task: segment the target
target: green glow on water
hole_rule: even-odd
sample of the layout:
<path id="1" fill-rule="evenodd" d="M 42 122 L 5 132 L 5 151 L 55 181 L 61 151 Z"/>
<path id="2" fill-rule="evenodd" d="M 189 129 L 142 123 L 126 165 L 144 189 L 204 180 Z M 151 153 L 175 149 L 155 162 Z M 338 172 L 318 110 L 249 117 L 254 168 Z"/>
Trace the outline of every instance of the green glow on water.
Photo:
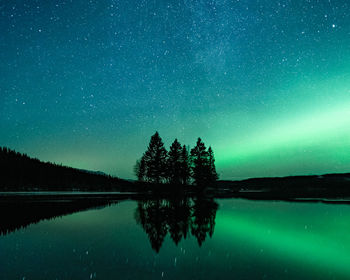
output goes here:
<path id="1" fill-rule="evenodd" d="M 157 226 L 149 227 L 150 231 L 146 232 L 143 226 L 136 222 L 135 211 L 139 204 L 134 201 L 127 201 L 101 209 L 94 209 L 50 220 L 43 220 L 38 223 L 0 237 L 0 279 L 88 279 L 96 274 L 95 279 L 118 279 L 122 276 L 127 279 L 215 279 L 298 279 L 350 279 L 350 205 L 335 205 L 316 203 L 297 203 L 270 201 L 253 201 L 241 199 L 218 199 L 219 208 L 216 213 L 212 235 L 206 237 L 201 246 L 191 232 L 176 245 L 168 233 L 158 253 L 153 250 L 148 235 L 157 232 Z"/>
<path id="2" fill-rule="evenodd" d="M 350 277 L 350 241 L 348 235 L 348 216 L 339 217 L 339 211 L 337 216 L 333 216 L 332 206 L 328 206 L 327 211 L 325 216 L 319 215 L 313 210 L 318 210 L 323 213 L 321 205 L 304 205 L 305 217 L 303 217 L 303 213 L 296 211 L 285 214 L 281 213 L 278 205 L 264 213 L 265 209 L 260 207 L 263 213 L 250 215 L 245 212 L 239 212 L 226 211 L 217 216 L 216 223 L 221 227 L 222 241 L 227 244 L 234 243 L 238 240 L 243 243 L 260 248 L 264 248 L 265 253 L 270 255 L 265 258 L 282 263 L 286 263 L 293 266 L 300 265 L 306 270 L 314 269 L 320 276 L 324 277 L 324 273 L 334 273 L 343 277 Z M 294 207 L 297 208 L 294 204 L 290 204 L 290 208 Z M 310 228 L 310 223 L 315 222 Z M 271 216 L 277 218 L 272 220 Z M 306 225 L 302 228 L 304 221 Z"/>

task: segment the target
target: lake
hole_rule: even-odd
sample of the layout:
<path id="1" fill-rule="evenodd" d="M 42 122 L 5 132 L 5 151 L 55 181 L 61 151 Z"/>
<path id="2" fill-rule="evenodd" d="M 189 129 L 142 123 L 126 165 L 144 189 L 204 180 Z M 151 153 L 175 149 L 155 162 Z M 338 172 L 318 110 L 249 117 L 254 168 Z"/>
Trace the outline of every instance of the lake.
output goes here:
<path id="1" fill-rule="evenodd" d="M 83 199 L 78 202 L 70 199 L 50 200 L 34 200 L 24 204 L 9 202 L 0 205 L 0 279 L 148 279 L 322 279 L 350 279 L 350 205 L 307 202 L 259 201 L 239 199 L 198 198 L 167 199 L 135 201 L 131 200 L 95 201 Z M 9 219 L 9 214 L 15 214 L 13 218 Z"/>

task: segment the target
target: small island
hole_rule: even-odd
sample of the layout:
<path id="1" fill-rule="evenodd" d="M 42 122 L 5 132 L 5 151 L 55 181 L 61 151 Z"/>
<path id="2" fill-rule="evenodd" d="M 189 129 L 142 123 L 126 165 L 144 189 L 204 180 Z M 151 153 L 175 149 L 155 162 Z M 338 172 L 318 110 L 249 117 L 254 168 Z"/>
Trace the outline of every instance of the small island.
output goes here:
<path id="1" fill-rule="evenodd" d="M 97 172 L 79 169 L 42 161 L 14 151 L 6 147 L 0 147 L 0 168 L 1 172 L 0 191 L 5 192 L 33 191 L 98 192 L 110 192 L 131 193 L 136 197 L 150 196 L 155 197 L 162 195 L 196 194 L 201 193 L 215 197 L 238 197 L 269 200 L 274 199 L 288 200 L 293 199 L 333 199 L 350 197 L 350 173 L 338 174 L 330 174 L 307 176 L 297 176 L 266 178 L 254 178 L 237 181 L 219 180 L 215 165 L 214 151 L 210 145 L 207 149 L 202 140 L 198 138 L 195 146 L 191 149 L 185 145 L 181 145 L 176 138 L 167 151 L 158 131 L 151 138 L 147 149 L 136 163 L 134 167 L 134 172 L 137 180 L 131 181 Z"/>

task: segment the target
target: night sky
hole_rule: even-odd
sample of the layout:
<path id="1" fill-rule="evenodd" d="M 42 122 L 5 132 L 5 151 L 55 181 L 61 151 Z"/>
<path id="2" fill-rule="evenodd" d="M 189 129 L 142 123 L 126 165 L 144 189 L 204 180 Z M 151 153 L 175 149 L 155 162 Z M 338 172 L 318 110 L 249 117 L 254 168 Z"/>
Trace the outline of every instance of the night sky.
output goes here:
<path id="1" fill-rule="evenodd" d="M 269 0 L 203 1 L 150 1 L 88 1 L 84 0 L 64 1 L 12 1 L 0 0 L 0 144 L 41 159 L 75 167 L 100 171 L 126 178 L 134 178 L 133 165 L 146 149 L 150 137 L 157 129 L 168 148 L 176 136 L 181 143 L 193 146 L 199 136 L 214 149 L 217 169 L 221 179 L 240 179 L 250 177 L 332 173 L 350 171 L 350 3 L 346 0 L 307 0 L 273 1 Z"/>

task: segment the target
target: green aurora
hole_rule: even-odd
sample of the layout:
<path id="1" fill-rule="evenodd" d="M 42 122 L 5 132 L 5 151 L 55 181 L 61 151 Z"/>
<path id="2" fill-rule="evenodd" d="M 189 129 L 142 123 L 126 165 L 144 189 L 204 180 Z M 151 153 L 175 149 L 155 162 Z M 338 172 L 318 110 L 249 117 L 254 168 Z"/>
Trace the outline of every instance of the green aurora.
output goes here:
<path id="1" fill-rule="evenodd" d="M 0 49 L 0 144 L 41 159 L 75 167 L 101 171 L 124 178 L 134 178 L 132 168 L 145 149 L 151 135 L 158 130 L 168 148 L 175 137 L 183 144 L 193 146 L 198 136 L 214 148 L 217 168 L 222 179 L 241 179 L 251 177 L 278 176 L 348 172 L 350 168 L 350 67 L 350 8 L 348 2 L 339 0 L 312 3 L 308 1 L 219 1 L 215 2 L 187 1 L 126 2 L 112 1 L 78 1 L 74 3 L 59 1 L 55 4 L 41 1 L 35 4 L 8 1 L 1 6 L 0 33 L 4 34 Z"/>

